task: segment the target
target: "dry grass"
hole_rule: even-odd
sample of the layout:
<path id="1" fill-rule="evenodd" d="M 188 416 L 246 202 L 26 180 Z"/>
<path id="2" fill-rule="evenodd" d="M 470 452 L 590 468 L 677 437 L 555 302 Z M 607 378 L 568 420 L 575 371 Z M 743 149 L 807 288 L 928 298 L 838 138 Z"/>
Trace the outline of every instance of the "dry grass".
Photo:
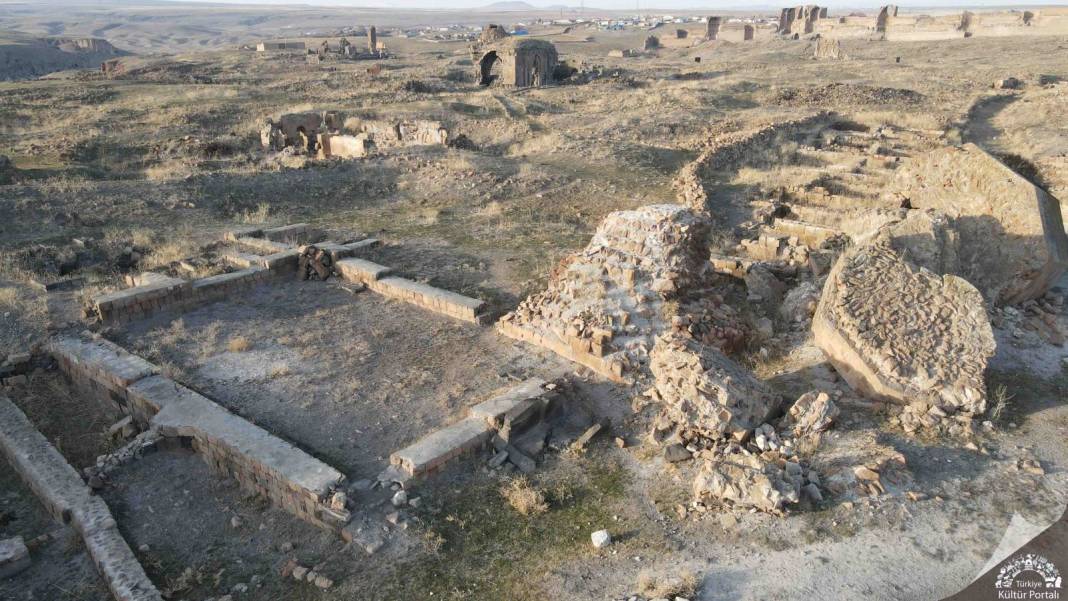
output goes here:
<path id="1" fill-rule="evenodd" d="M 237 336 L 229 340 L 227 347 L 230 352 L 243 352 L 247 351 L 252 347 L 252 343 L 245 336 Z"/>
<path id="2" fill-rule="evenodd" d="M 270 378 L 278 378 L 286 376 L 290 374 L 291 370 L 288 364 L 282 362 L 278 362 L 273 364 L 269 367 L 268 374 Z"/>
<path id="3" fill-rule="evenodd" d="M 243 212 L 240 218 L 241 222 L 248 224 L 262 224 L 267 222 L 270 212 L 270 205 L 264 202 L 259 204 L 255 210 L 247 210 Z"/>
<path id="4" fill-rule="evenodd" d="M 544 491 L 533 486 L 527 478 L 522 476 L 512 480 L 501 488 L 501 494 L 516 511 L 525 516 L 535 515 L 545 513 L 549 508 Z"/>
<path id="5" fill-rule="evenodd" d="M 682 570 L 673 574 L 667 574 L 644 571 L 640 573 L 637 584 L 637 593 L 648 598 L 666 598 L 671 599 L 677 597 L 691 598 L 696 592 L 699 582 L 697 575 L 689 570 Z"/>

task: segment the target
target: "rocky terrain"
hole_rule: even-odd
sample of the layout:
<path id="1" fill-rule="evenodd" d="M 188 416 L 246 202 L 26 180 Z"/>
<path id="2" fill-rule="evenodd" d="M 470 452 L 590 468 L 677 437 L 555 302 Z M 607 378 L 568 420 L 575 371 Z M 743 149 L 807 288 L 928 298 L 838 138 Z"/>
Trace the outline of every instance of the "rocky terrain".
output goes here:
<path id="1" fill-rule="evenodd" d="M 94 569 L 93 527 L 117 531 L 156 590 L 140 598 L 226 601 L 380 599 L 524 600 L 939 599 L 962 590 L 1063 514 L 1068 500 L 1068 285 L 1064 198 L 1068 193 L 1068 132 L 1059 118 L 1068 102 L 1068 40 L 1056 8 L 1026 18 L 1018 11 L 900 16 L 879 32 L 876 11 L 813 12 L 724 13 L 718 29 L 684 12 L 679 23 L 636 19 L 619 28 L 533 10 L 411 11 L 277 6 L 178 7 L 148 2 L 71 5 L 63 15 L 49 2 L 0 13 L 0 191 L 0 409 L 20 414 L 52 445 L 87 499 L 104 501 L 112 519 L 65 524 L 7 462 L 0 463 L 0 542 L 21 540 L 0 556 L 0 599 L 111 599 L 107 570 Z M 136 395 L 141 377 L 197 403 L 222 423 L 165 422 Z M 307 473 L 277 475 L 294 465 L 324 465 L 342 476 L 307 496 Z M 98 345 L 101 364 L 73 361 L 49 343 L 60 339 Z M 481 26 L 524 21 L 535 44 L 501 46 L 506 29 Z M 249 433 L 286 452 L 263 460 Z M 547 85 L 508 87 L 508 77 Z M 1 451 L 16 438 L 0 427 Z"/>

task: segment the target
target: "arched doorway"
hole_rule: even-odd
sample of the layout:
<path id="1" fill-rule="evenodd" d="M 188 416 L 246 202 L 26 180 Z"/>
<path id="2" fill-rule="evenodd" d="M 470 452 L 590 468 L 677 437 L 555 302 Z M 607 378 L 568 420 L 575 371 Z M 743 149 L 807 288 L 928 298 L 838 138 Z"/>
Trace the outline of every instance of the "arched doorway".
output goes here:
<path id="1" fill-rule="evenodd" d="M 494 81 L 500 77 L 500 59 L 495 51 L 490 51 L 485 54 L 480 61 L 480 78 L 479 83 L 483 86 L 490 86 Z"/>

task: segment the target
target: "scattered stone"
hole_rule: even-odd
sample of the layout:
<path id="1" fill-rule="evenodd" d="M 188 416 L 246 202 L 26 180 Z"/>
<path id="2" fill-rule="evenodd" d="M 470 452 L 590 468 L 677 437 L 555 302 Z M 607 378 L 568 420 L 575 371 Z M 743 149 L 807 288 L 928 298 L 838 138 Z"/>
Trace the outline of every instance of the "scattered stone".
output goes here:
<path id="1" fill-rule="evenodd" d="M 675 443 L 668 446 L 664 449 L 664 457 L 667 462 L 671 463 L 675 463 L 688 460 L 692 458 L 692 453 L 685 448 L 682 444 Z"/>
<path id="2" fill-rule="evenodd" d="M 693 484 L 694 497 L 699 501 L 713 499 L 730 502 L 739 507 L 748 507 L 767 512 L 777 513 L 787 504 L 797 503 L 800 499 L 800 493 L 803 477 L 788 473 L 785 460 L 770 458 L 766 459 L 762 456 L 737 453 L 729 455 L 717 456 L 706 460 Z"/>
<path id="3" fill-rule="evenodd" d="M 9 539 L 0 540 L 0 580 L 9 578 L 21 572 L 30 566 L 32 562 L 29 551 L 22 537 L 7 538 Z"/>
<path id="4" fill-rule="evenodd" d="M 825 392 L 810 391 L 801 396 L 789 410 L 787 414 L 786 425 L 792 428 L 794 436 L 800 437 L 819 433 L 829 428 L 839 413 L 839 409 Z"/>
<path id="5" fill-rule="evenodd" d="M 591 534 L 591 540 L 594 548 L 599 549 L 606 547 L 612 543 L 612 539 L 611 536 L 607 530 L 599 530 Z"/>
<path id="6" fill-rule="evenodd" d="M 408 495 L 406 491 L 402 489 L 396 492 L 392 497 L 391 502 L 394 507 L 402 507 L 408 504 Z"/>
<path id="7" fill-rule="evenodd" d="M 306 577 L 309 571 L 309 568 L 302 566 L 298 565 L 293 568 L 291 573 L 294 579 L 299 581 L 303 581 Z"/>
<path id="8" fill-rule="evenodd" d="M 571 446 L 572 449 L 578 451 L 583 450 L 586 446 L 602 429 L 603 425 L 599 423 L 595 423 L 586 430 Z"/>
<path id="9" fill-rule="evenodd" d="M 231 527 L 235 529 L 241 528 L 243 524 L 243 520 L 237 516 L 233 516 L 230 521 Z"/>

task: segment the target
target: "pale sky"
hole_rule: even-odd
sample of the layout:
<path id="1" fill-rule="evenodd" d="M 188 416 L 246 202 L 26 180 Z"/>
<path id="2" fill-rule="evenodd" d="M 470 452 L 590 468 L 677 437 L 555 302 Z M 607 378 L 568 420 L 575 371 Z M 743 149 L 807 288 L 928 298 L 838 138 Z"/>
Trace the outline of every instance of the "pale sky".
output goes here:
<path id="1" fill-rule="evenodd" d="M 303 5 L 396 8 L 458 9 L 483 7 L 492 4 L 495 0 L 276 0 L 186 0 L 184 1 L 245 4 L 299 4 Z M 790 4 L 787 0 L 756 1 L 734 0 L 705 1 L 697 0 L 638 0 L 641 10 L 700 9 L 767 9 Z M 1064 0 L 1011 1 L 1007 0 L 897 0 L 896 5 L 909 8 L 936 7 L 1017 7 L 1047 5 L 1068 5 Z M 634 10 L 635 0 L 585 0 L 585 7 L 618 10 Z M 884 5 L 887 0 L 824 0 L 818 4 L 833 8 L 837 7 L 860 8 Z M 581 0 L 525 0 L 529 4 L 539 7 L 579 6 Z"/>

